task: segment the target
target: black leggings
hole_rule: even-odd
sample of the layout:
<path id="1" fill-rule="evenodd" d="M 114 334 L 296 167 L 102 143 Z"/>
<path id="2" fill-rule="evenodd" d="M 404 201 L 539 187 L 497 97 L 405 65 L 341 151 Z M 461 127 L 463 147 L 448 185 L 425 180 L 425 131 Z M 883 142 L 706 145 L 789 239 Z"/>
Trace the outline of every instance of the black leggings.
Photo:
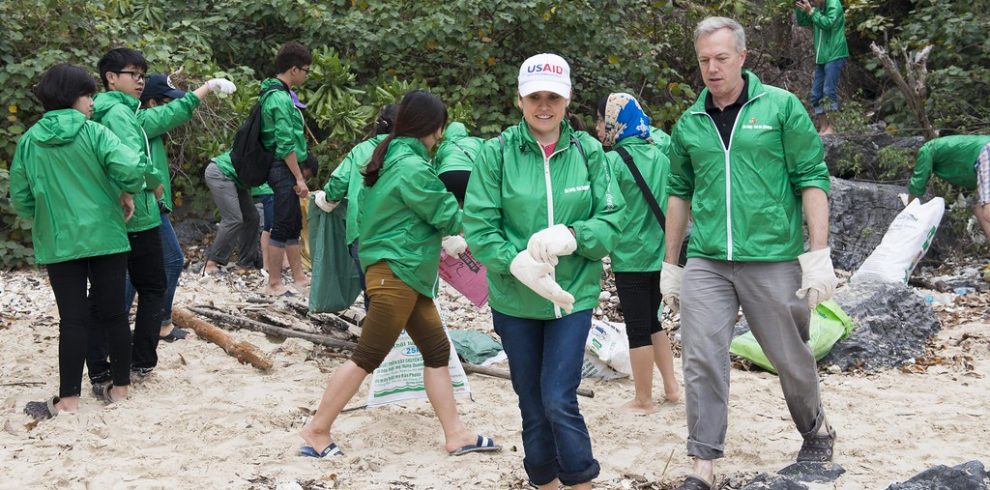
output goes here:
<path id="1" fill-rule="evenodd" d="M 654 272 L 615 272 L 616 289 L 619 296 L 629 341 L 630 349 L 652 345 L 651 335 L 661 331 L 661 323 L 657 316 L 662 304 L 659 283 L 661 274 L 659 270 Z"/>
<path id="2" fill-rule="evenodd" d="M 88 334 L 93 324 L 99 324 L 107 333 L 113 383 L 118 386 L 129 386 L 129 372 L 131 360 L 131 336 L 125 308 L 125 276 L 127 269 L 127 253 L 121 253 L 79 259 L 47 265 L 47 271 L 59 311 L 59 397 L 80 397 L 84 362 L 86 358 Z M 87 296 L 87 283 L 89 287 L 89 300 Z"/>
<path id="3" fill-rule="evenodd" d="M 456 170 L 452 171 L 447 171 L 439 174 L 439 178 L 445 186 L 447 190 L 453 194 L 459 203 L 463 203 L 465 197 L 466 189 L 471 173 L 470 171 L 460 170 Z"/>

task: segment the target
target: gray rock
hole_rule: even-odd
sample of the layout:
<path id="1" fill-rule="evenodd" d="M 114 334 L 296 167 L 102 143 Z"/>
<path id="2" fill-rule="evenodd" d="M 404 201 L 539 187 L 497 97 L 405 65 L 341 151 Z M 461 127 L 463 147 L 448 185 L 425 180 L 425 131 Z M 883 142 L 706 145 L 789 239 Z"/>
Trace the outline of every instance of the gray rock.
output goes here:
<path id="1" fill-rule="evenodd" d="M 801 482 L 827 483 L 834 481 L 846 471 L 841 465 L 833 463 L 799 462 L 790 465 L 780 470 L 777 474 Z"/>
<path id="2" fill-rule="evenodd" d="M 886 490 L 987 490 L 990 476 L 981 462 L 974 460 L 951 468 L 943 465 L 939 465 L 920 473 L 906 482 L 890 485 Z"/>
<path id="3" fill-rule="evenodd" d="M 743 490 L 808 490 L 808 486 L 787 477 L 772 475 L 764 473 L 760 473 L 740 489 Z"/>
<path id="4" fill-rule="evenodd" d="M 838 342 L 821 362 L 834 364 L 844 371 L 858 366 L 870 371 L 902 365 L 925 353 L 925 342 L 940 330 L 940 324 L 931 307 L 913 288 L 899 283 L 852 283 L 836 292 L 835 300 L 857 325 L 849 337 Z"/>
<path id="5" fill-rule="evenodd" d="M 205 237 L 215 232 L 215 227 L 212 222 L 201 219 L 189 218 L 172 224 L 180 243 L 184 247 L 201 243 Z"/>
<path id="6" fill-rule="evenodd" d="M 833 264 L 836 268 L 848 271 L 855 271 L 876 248 L 895 217 L 904 207 L 897 194 L 907 192 L 903 186 L 849 181 L 832 177 L 829 195 L 830 215 L 829 246 L 831 247 Z"/>
<path id="7" fill-rule="evenodd" d="M 822 137 L 825 153 L 825 158 L 831 174 L 842 178 L 878 181 L 885 177 L 900 180 L 908 179 L 912 171 L 915 155 L 925 141 L 923 137 L 895 137 L 883 131 L 854 134 L 848 133 L 829 135 Z M 896 171 L 886 167 L 888 163 L 878 156 L 884 148 L 896 150 L 904 154 L 911 161 L 911 165 L 898 171 L 892 178 L 889 172 Z"/>

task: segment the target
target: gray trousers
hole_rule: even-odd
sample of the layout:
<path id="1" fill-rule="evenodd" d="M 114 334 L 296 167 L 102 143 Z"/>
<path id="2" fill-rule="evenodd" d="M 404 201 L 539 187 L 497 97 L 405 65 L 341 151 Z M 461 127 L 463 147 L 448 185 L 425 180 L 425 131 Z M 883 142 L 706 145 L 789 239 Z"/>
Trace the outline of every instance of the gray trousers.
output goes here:
<path id="1" fill-rule="evenodd" d="M 217 235 L 207 254 L 207 258 L 221 265 L 226 264 L 232 251 L 237 247 L 239 256 L 238 265 L 245 267 L 260 267 L 260 252 L 259 215 L 254 205 L 249 189 L 239 189 L 233 180 L 223 174 L 216 164 L 211 161 L 205 170 L 204 177 L 220 213 L 221 219 Z"/>
<path id="2" fill-rule="evenodd" d="M 810 311 L 806 301 L 795 296 L 801 282 L 801 269 L 798 261 L 778 262 L 734 262 L 692 258 L 686 263 L 681 292 L 681 331 L 683 347 L 683 364 L 689 437 L 687 447 L 690 456 L 708 460 L 723 457 L 728 418 L 729 382 L 730 361 L 729 346 L 740 305 L 757 341 L 778 372 L 782 388 L 791 416 L 802 436 L 810 436 L 817 432 L 824 418 L 815 359 L 808 344 Z"/>

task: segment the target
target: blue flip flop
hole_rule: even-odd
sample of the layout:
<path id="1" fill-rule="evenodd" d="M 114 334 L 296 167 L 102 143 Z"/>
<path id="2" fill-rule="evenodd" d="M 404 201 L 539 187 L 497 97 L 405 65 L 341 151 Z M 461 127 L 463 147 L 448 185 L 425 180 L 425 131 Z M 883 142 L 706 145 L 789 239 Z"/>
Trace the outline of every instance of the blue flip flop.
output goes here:
<path id="1" fill-rule="evenodd" d="M 335 443 L 330 443 L 322 452 L 318 452 L 311 446 L 308 445 L 300 447 L 299 452 L 300 456 L 316 458 L 324 458 L 328 456 L 343 456 L 343 453 Z"/>
<path id="2" fill-rule="evenodd" d="M 477 438 L 476 443 L 472 445 L 467 445 L 449 452 L 449 455 L 454 456 L 458 456 L 474 452 L 488 452 L 499 451 L 503 448 L 495 443 L 492 439 L 486 436 L 478 435 Z"/>

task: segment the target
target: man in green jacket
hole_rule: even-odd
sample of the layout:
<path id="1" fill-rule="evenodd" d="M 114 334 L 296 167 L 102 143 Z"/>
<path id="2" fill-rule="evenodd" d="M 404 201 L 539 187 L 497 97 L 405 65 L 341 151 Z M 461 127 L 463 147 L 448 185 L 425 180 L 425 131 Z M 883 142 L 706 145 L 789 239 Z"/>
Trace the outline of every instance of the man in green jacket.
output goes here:
<path id="1" fill-rule="evenodd" d="M 163 74 L 154 74 L 147 77 L 145 88 L 141 94 L 142 110 L 138 112 L 138 119 L 149 139 L 151 162 L 163 178 L 162 183 L 163 187 L 159 203 L 161 225 L 158 230 L 162 245 L 164 266 L 166 277 L 166 288 L 163 305 L 160 339 L 170 342 L 187 337 L 187 332 L 172 325 L 172 305 L 175 292 L 185 260 L 179 243 L 169 218 L 173 205 L 170 180 L 170 168 L 163 138 L 164 134 L 188 122 L 201 101 L 212 91 L 231 93 L 237 89 L 232 82 L 221 78 L 215 78 L 208 81 L 194 91 L 188 93 L 175 87 L 168 76 Z M 126 304 L 131 306 L 135 293 L 134 287 L 128 283 Z"/>
<path id="2" fill-rule="evenodd" d="M 303 291 L 310 283 L 302 268 L 300 237 L 302 226 L 302 216 L 299 198 L 307 198 L 309 191 L 300 165 L 308 157 L 303 116 L 289 91 L 306 81 L 312 59 L 309 49 L 297 42 L 288 42 L 281 47 L 275 59 L 277 75 L 262 82 L 260 103 L 262 112 L 261 139 L 263 146 L 274 153 L 274 160 L 267 180 L 274 193 L 274 220 L 267 249 L 268 284 L 264 291 L 268 294 L 280 296 L 289 292 L 283 284 L 281 265 L 286 255 L 291 268 L 295 287 Z"/>
<path id="3" fill-rule="evenodd" d="M 147 376 L 157 364 L 156 350 L 159 338 L 166 281 L 161 243 L 158 229 L 161 223 L 158 199 L 162 194 L 162 182 L 167 179 L 151 162 L 150 143 L 137 115 L 140 109 L 140 98 L 145 86 L 146 60 L 140 52 L 129 48 L 117 48 L 106 53 L 97 64 L 98 72 L 106 90 L 95 97 L 92 120 L 108 128 L 129 148 L 138 156 L 139 164 L 147 169 L 144 189 L 134 195 L 134 216 L 126 223 L 131 250 L 128 256 L 128 277 L 141 298 L 137 310 L 132 345 L 132 372 L 139 377 Z M 101 383 L 109 382 L 110 368 L 105 351 L 107 343 L 106 332 L 97 325 L 88 337 L 87 365 L 95 391 Z"/>
<path id="4" fill-rule="evenodd" d="M 990 239 L 990 135 L 954 135 L 934 139 L 924 144 L 917 155 L 915 168 L 907 190 L 913 198 L 920 198 L 925 192 L 927 184 L 933 173 L 951 184 L 967 190 L 978 190 L 977 200 L 973 207 L 973 211 L 985 235 Z"/>
<path id="5" fill-rule="evenodd" d="M 838 85 L 842 70 L 849 55 L 845 34 L 845 23 L 841 0 L 798 0 L 796 4 L 796 16 L 798 24 L 805 27 L 812 27 L 816 65 L 811 94 L 811 103 L 815 116 L 820 119 L 820 134 L 830 134 L 834 132 L 827 112 L 839 110 Z M 823 95 L 830 100 L 827 108 L 822 105 Z"/>
<path id="6" fill-rule="evenodd" d="M 729 346 L 740 305 L 763 350 L 776 367 L 791 416 L 804 439 L 798 461 L 830 461 L 835 434 L 825 420 L 818 383 L 816 361 L 807 343 L 811 308 L 831 296 L 837 283 L 827 245 L 829 176 L 823 157 L 823 146 L 802 103 L 792 93 L 764 84 L 753 74 L 742 69 L 746 57 L 745 32 L 736 20 L 709 16 L 695 29 L 695 47 L 706 88 L 695 103 L 680 117 L 673 130 L 666 230 L 666 255 L 661 274 L 661 290 L 665 304 L 681 314 L 684 376 L 689 433 L 688 454 L 695 458 L 693 474 L 682 483 L 681 489 L 709 489 L 713 481 L 713 460 L 723 456 L 727 424 L 729 384 Z M 675 266 L 689 215 L 694 221 L 685 268 Z M 802 210 L 808 225 L 810 251 L 803 252 Z"/>

